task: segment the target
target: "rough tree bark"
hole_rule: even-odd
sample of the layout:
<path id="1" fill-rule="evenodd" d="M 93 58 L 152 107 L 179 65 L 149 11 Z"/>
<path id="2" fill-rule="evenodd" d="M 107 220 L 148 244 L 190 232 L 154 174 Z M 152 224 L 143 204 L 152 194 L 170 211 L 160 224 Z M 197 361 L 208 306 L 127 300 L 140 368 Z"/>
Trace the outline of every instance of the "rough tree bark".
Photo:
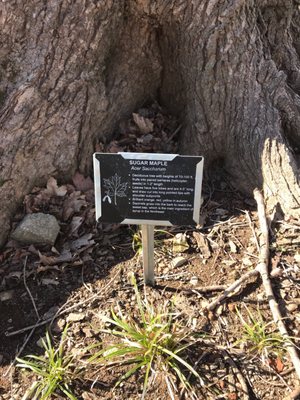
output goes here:
<path id="1" fill-rule="evenodd" d="M 0 245 L 5 241 L 9 228 L 9 221 L 23 197 L 35 185 L 45 183 L 48 176 L 53 175 L 63 180 L 69 179 L 76 169 L 88 174 L 91 168 L 91 156 L 97 141 L 110 138 L 117 122 L 147 100 L 156 98 L 179 116 L 184 124 L 181 139 L 184 152 L 205 155 L 206 166 L 221 161 L 238 187 L 249 193 L 257 186 L 263 189 L 269 208 L 280 206 L 284 213 L 299 215 L 300 190 L 298 180 L 297 154 L 300 146 L 300 23 L 299 0 L 168 0 L 27 0 L 3 0 L 0 4 L 0 225 Z"/>

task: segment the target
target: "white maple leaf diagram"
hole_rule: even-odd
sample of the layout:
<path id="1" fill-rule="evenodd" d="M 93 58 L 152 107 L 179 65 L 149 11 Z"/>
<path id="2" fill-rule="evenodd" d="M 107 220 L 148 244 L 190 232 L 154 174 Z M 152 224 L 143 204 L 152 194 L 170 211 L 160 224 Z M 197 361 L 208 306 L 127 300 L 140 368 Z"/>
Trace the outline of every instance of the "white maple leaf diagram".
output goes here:
<path id="1" fill-rule="evenodd" d="M 104 184 L 106 196 L 103 198 L 103 202 L 107 200 L 110 204 L 113 201 L 116 206 L 117 204 L 117 198 L 120 197 L 126 197 L 126 192 L 128 183 L 123 183 L 121 182 L 121 178 L 116 172 L 115 175 L 108 179 L 104 179 Z"/>

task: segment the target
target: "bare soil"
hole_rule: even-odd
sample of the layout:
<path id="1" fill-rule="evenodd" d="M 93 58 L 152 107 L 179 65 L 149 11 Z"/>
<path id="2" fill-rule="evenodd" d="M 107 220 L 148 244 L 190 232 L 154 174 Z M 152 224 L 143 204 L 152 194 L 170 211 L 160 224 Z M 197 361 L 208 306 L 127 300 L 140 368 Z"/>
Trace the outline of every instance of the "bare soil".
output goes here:
<path id="1" fill-rule="evenodd" d="M 148 299 L 159 304 L 176 296 L 174 303 L 190 331 L 205 333 L 205 340 L 197 342 L 185 356 L 203 378 L 203 383 L 192 382 L 197 399 L 283 399 L 298 386 L 298 381 L 288 356 L 283 350 L 281 354 L 270 351 L 265 356 L 251 349 L 252 344 L 243 339 L 243 326 L 236 309 L 249 323 L 249 312 L 267 322 L 269 331 L 276 331 L 260 279 L 255 277 L 241 286 L 229 296 L 212 312 L 205 311 L 207 304 L 243 274 L 255 268 L 258 260 L 257 239 L 259 235 L 255 202 L 251 199 L 246 199 L 232 188 L 226 177 L 220 174 L 207 179 L 203 189 L 202 221 L 198 227 L 182 226 L 156 231 L 155 254 L 155 266 L 156 286 L 143 288 L 143 269 L 138 240 L 133 240 L 137 227 L 110 225 L 97 225 L 94 220 L 94 203 L 92 186 L 89 179 L 77 174 L 72 183 L 66 186 L 66 194 L 62 196 L 52 180 L 46 188 L 37 188 L 25 198 L 24 206 L 15 217 L 15 226 L 25 213 L 42 211 L 55 215 L 60 222 L 61 233 L 54 247 L 46 246 L 22 245 L 10 240 L 0 254 L 0 399 L 21 399 L 35 377 L 15 367 L 15 357 L 43 353 L 38 341 L 48 329 L 54 341 L 58 341 L 65 325 L 69 323 L 68 335 L 70 348 L 77 352 L 98 341 L 107 340 L 101 333 L 103 315 L 109 315 L 111 308 L 118 304 L 124 312 L 136 315 L 136 302 L 129 276 L 132 271 L 136 275 L 142 295 L 144 288 Z M 300 240 L 300 221 L 290 220 L 271 224 L 271 249 L 270 272 L 275 271 L 272 283 L 290 335 L 298 340 L 300 327 L 300 256 L 297 252 Z M 78 399 L 140 399 L 144 377 L 138 373 L 114 390 L 114 385 L 123 370 L 117 366 L 111 369 L 86 365 L 83 376 L 73 381 L 73 390 Z M 154 383 L 149 386 L 148 399 L 170 399 L 163 375 L 159 373 Z M 110 151 L 119 151 L 122 145 L 132 145 L 134 136 L 131 130 L 132 137 L 126 136 L 109 144 Z M 184 265 L 175 266 L 171 263 L 178 257 L 184 257 Z M 176 382 L 178 389 L 176 399 L 190 398 L 181 392 L 180 385 Z M 175 124 L 165 135 L 171 137 Z M 173 136 L 168 145 L 174 150 Z M 147 141 L 147 151 L 152 151 Z"/>

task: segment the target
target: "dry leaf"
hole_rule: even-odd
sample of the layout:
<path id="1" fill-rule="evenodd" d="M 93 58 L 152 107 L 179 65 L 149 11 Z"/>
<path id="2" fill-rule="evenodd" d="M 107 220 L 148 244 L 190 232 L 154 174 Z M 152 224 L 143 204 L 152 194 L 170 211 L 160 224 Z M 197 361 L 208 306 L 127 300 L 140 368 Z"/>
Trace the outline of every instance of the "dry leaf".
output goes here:
<path id="1" fill-rule="evenodd" d="M 224 380 L 220 380 L 218 383 L 220 388 L 223 389 L 225 388 L 225 381 Z"/>
<path id="2" fill-rule="evenodd" d="M 38 251 L 39 255 L 40 261 L 42 264 L 48 266 L 57 264 L 56 263 L 56 261 L 57 257 L 49 256 L 51 257 L 43 255 L 39 252 Z"/>
<path id="3" fill-rule="evenodd" d="M 81 192 L 77 191 L 72 193 L 71 193 L 69 197 L 64 201 L 63 212 L 63 220 L 66 221 L 75 213 L 80 211 L 81 209 L 82 208 L 87 206 L 87 201 L 86 203 L 85 195 L 82 195 Z"/>
<path id="4" fill-rule="evenodd" d="M 234 312 L 236 310 L 236 306 L 235 303 L 228 303 L 227 305 L 228 309 L 230 312 Z"/>
<path id="5" fill-rule="evenodd" d="M 106 151 L 110 153 L 116 153 L 124 151 L 124 148 L 119 145 L 117 141 L 112 141 L 109 145 Z"/>
<path id="6" fill-rule="evenodd" d="M 48 278 L 45 278 L 41 279 L 42 286 L 43 285 L 55 285 L 55 286 L 59 285 L 59 281 L 52 279 Z"/>
<path id="7" fill-rule="evenodd" d="M 36 272 L 39 273 L 50 271 L 60 271 L 59 267 L 56 265 L 52 265 L 54 266 L 41 266 L 37 267 L 37 268 Z"/>
<path id="8" fill-rule="evenodd" d="M 68 250 L 64 250 L 58 257 L 50 256 L 51 257 L 43 255 L 39 252 L 39 256 L 41 264 L 48 266 L 59 264 L 72 261 L 73 257 L 70 251 Z"/>
<path id="9" fill-rule="evenodd" d="M 278 356 L 276 359 L 272 359 L 270 358 L 268 359 L 268 363 L 276 372 L 281 373 L 283 371 L 284 367 L 284 365 L 282 361 Z"/>
<path id="10" fill-rule="evenodd" d="M 78 236 L 78 230 L 79 228 L 82 224 L 84 219 L 83 218 L 83 217 L 78 216 L 74 216 L 70 224 L 70 235 L 73 236 Z"/>
<path id="11" fill-rule="evenodd" d="M 46 188 L 45 192 L 51 195 L 53 195 L 61 197 L 65 196 L 66 192 L 67 194 L 67 190 L 66 186 L 61 186 L 59 187 L 55 178 L 51 177 L 50 177 L 47 182 L 47 190 Z"/>
<path id="12" fill-rule="evenodd" d="M 153 131 L 154 126 L 152 121 L 150 119 L 143 117 L 136 113 L 133 113 L 132 115 L 135 123 L 143 134 L 147 134 Z"/>
<path id="13" fill-rule="evenodd" d="M 76 240 L 74 240 L 71 244 L 71 250 L 77 250 L 83 247 L 91 245 L 95 243 L 95 241 L 91 239 L 93 235 L 90 233 L 91 234 L 86 234 L 82 236 Z"/>
<path id="14" fill-rule="evenodd" d="M 73 260 L 73 256 L 71 252 L 69 251 L 71 250 L 66 249 L 64 250 L 63 250 L 59 257 L 58 257 L 56 261 L 57 261 L 57 263 L 69 262 Z"/>
<path id="15" fill-rule="evenodd" d="M 76 190 L 80 191 L 85 192 L 94 188 L 94 184 L 92 180 L 89 176 L 87 177 L 83 177 L 85 176 L 78 172 L 76 172 L 72 179 L 74 185 L 76 189 Z"/>
<path id="16" fill-rule="evenodd" d="M 196 240 L 198 248 L 205 259 L 207 259 L 211 257 L 211 253 L 208 240 L 207 241 L 206 237 L 198 232 L 193 232 L 193 235 Z"/>

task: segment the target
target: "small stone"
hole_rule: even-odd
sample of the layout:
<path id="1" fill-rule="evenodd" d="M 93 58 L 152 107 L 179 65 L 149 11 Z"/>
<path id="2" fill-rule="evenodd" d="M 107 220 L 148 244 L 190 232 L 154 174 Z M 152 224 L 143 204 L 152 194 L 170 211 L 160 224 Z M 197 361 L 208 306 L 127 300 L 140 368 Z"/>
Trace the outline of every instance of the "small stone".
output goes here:
<path id="1" fill-rule="evenodd" d="M 194 276 L 190 279 L 190 284 L 194 286 L 196 286 L 198 283 L 198 277 Z"/>
<path id="2" fill-rule="evenodd" d="M 8 291 L 4 291 L 0 292 L 0 301 L 5 302 L 3 301 L 7 301 L 13 298 L 14 290 L 6 290 Z"/>
<path id="3" fill-rule="evenodd" d="M 171 263 L 172 268 L 176 268 L 181 266 L 187 263 L 187 259 L 184 257 L 179 256 L 175 258 L 174 258 Z"/>
<path id="4" fill-rule="evenodd" d="M 82 321 L 85 317 L 84 313 L 70 313 L 67 318 L 67 322 L 75 322 Z"/>
<path id="5" fill-rule="evenodd" d="M 58 235 L 60 228 L 58 223 L 55 217 L 49 214 L 37 213 L 26 215 L 14 231 L 11 236 L 14 240 L 24 243 L 31 244 L 49 244 L 53 245 Z"/>
<path id="6" fill-rule="evenodd" d="M 82 330 L 86 337 L 89 338 L 93 337 L 94 335 L 94 334 L 93 330 L 89 327 L 83 327 Z"/>
<path id="7" fill-rule="evenodd" d="M 293 312 L 297 310 L 298 309 L 298 305 L 294 303 L 291 303 L 286 305 L 286 309 L 290 312 Z"/>

